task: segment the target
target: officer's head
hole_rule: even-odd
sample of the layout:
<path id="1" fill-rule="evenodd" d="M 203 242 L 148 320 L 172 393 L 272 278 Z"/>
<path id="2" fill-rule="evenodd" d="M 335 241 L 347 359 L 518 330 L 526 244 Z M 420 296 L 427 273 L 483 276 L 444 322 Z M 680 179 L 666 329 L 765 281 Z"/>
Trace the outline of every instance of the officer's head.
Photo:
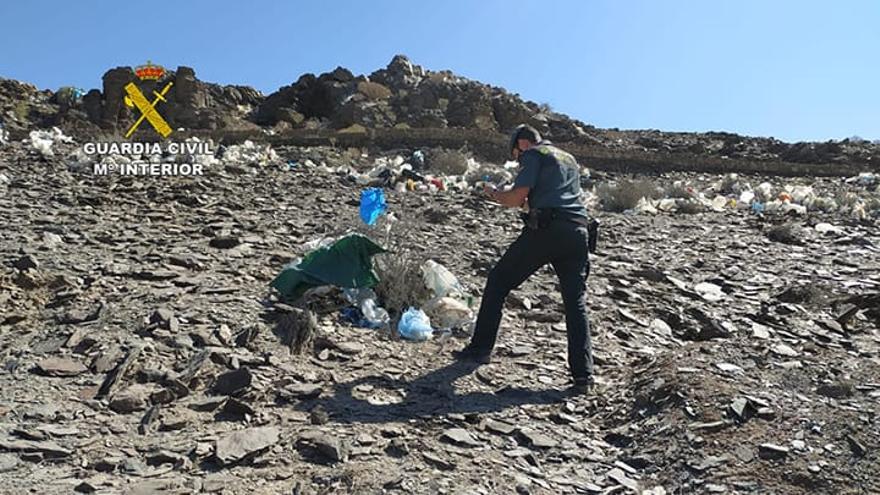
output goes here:
<path id="1" fill-rule="evenodd" d="M 538 131 L 534 128 L 525 124 L 521 124 L 512 133 L 510 137 L 509 146 L 511 154 L 514 159 L 517 159 L 520 153 L 526 150 L 533 145 L 541 141 L 541 137 Z"/>

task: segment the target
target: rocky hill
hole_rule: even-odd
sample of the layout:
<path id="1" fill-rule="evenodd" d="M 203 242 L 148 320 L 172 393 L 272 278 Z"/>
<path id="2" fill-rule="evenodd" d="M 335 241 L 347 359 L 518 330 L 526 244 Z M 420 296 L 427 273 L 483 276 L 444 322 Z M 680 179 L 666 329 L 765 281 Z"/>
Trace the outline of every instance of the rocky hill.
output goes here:
<path id="1" fill-rule="evenodd" d="M 247 86 L 222 86 L 198 80 L 192 67 L 178 67 L 176 71 L 168 71 L 163 79 L 145 87 L 146 92 L 168 81 L 174 82 L 165 102 L 156 106 L 174 128 L 182 128 L 194 133 L 211 131 L 222 133 L 264 130 L 283 135 L 322 130 L 394 129 L 405 134 L 405 130 L 448 129 L 505 133 L 523 121 L 537 127 L 552 140 L 599 150 L 675 157 L 672 160 L 704 157 L 716 159 L 804 164 L 847 165 L 876 170 L 880 161 L 880 146 L 863 140 L 830 141 L 822 143 L 787 143 L 771 138 L 752 138 L 729 133 L 671 133 L 651 130 L 639 131 L 599 129 L 520 97 L 506 90 L 461 77 L 450 72 L 427 70 L 399 54 L 383 69 L 359 77 L 342 67 L 320 75 L 304 74 L 294 83 L 266 96 Z M 117 67 L 104 73 L 102 87 L 82 94 L 69 88 L 53 93 L 16 81 L 0 79 L 0 120 L 13 135 L 35 127 L 59 126 L 68 133 L 83 136 L 122 133 L 138 114 L 123 104 L 123 86 L 136 79 L 130 67 Z"/>

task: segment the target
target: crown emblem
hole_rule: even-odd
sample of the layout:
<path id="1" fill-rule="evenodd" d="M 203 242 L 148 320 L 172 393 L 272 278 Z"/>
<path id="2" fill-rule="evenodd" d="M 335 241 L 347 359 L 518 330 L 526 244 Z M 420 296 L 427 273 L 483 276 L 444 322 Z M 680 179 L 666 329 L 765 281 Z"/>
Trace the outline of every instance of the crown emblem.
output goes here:
<path id="1" fill-rule="evenodd" d="M 136 76 L 141 80 L 157 80 L 163 77 L 165 73 L 165 69 L 161 66 L 152 64 L 149 59 L 145 65 L 137 66 L 134 71 Z"/>

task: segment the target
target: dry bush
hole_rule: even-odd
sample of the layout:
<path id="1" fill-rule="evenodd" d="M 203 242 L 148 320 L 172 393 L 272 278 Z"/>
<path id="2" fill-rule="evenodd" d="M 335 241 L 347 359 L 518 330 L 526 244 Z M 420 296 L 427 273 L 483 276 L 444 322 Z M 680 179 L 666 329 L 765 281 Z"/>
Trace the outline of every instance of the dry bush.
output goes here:
<path id="1" fill-rule="evenodd" d="M 430 155 L 427 162 L 428 168 L 434 173 L 444 175 L 461 175 L 467 172 L 469 155 L 462 150 L 439 150 Z"/>
<path id="2" fill-rule="evenodd" d="M 726 174 L 722 179 L 720 185 L 720 192 L 725 195 L 738 194 L 742 192 L 742 186 L 739 182 L 739 176 L 736 174 Z"/>
<path id="3" fill-rule="evenodd" d="M 407 205 L 407 196 L 396 207 L 394 213 L 396 219 L 390 222 L 385 215 L 372 234 L 368 234 L 388 251 L 377 255 L 374 259 L 375 270 L 380 282 L 374 287 L 380 305 L 389 312 L 393 329 L 399 317 L 409 306 L 420 307 L 432 296 L 424 283 L 421 268 L 426 260 L 426 256 L 413 249 L 421 243 L 420 237 L 424 223 L 423 216 Z"/>
<path id="4" fill-rule="evenodd" d="M 370 100 L 377 100 L 386 99 L 390 97 L 392 93 L 390 89 L 383 85 L 375 82 L 367 81 L 358 82 L 358 92 L 366 96 Z"/>
<path id="5" fill-rule="evenodd" d="M 801 230 L 795 223 L 787 223 L 778 225 L 772 228 L 767 231 L 767 236 L 770 240 L 781 243 L 794 245 L 803 243 L 800 234 L 801 234 Z"/>
<path id="6" fill-rule="evenodd" d="M 614 185 L 608 184 L 600 184 L 596 189 L 596 193 L 600 200 L 603 207 L 606 211 L 619 212 L 635 208 L 641 198 L 655 199 L 659 196 L 657 187 L 650 180 L 644 179 L 637 180 L 623 180 Z"/>
<path id="7" fill-rule="evenodd" d="M 836 196 L 835 200 L 838 205 L 848 208 L 851 208 L 861 200 L 858 195 L 852 192 L 839 192 Z"/>
<path id="8" fill-rule="evenodd" d="M 664 192 L 667 197 L 673 199 L 689 199 L 693 197 L 693 195 L 688 189 L 688 185 L 680 181 L 676 181 L 665 188 Z"/>
<path id="9" fill-rule="evenodd" d="M 26 121 L 29 115 L 29 108 L 27 102 L 22 100 L 16 103 L 13 108 L 12 112 L 16 119 L 20 121 Z"/>
<path id="10" fill-rule="evenodd" d="M 311 346 L 315 337 L 318 332 L 317 318 L 313 312 L 307 308 L 292 308 L 292 311 L 286 314 L 279 320 L 276 332 L 288 346 L 291 354 L 301 354 Z"/>
<path id="11" fill-rule="evenodd" d="M 688 199 L 688 200 L 676 201 L 677 211 L 683 214 L 694 214 L 704 212 L 706 211 L 706 207 L 701 203 L 695 200 Z"/>

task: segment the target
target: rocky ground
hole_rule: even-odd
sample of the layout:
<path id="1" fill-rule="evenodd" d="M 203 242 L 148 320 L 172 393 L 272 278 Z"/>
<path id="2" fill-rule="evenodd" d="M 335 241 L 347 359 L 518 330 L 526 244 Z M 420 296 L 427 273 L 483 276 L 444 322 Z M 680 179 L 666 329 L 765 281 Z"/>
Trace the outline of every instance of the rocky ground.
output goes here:
<path id="1" fill-rule="evenodd" d="M 551 269 L 542 270 L 509 298 L 494 362 L 480 367 L 452 362 L 449 352 L 466 344 L 467 331 L 455 331 L 418 344 L 399 339 L 393 332 L 358 328 L 339 320 L 344 301 L 335 291 L 317 297 L 318 335 L 304 354 L 292 354 L 276 324 L 287 306 L 277 303 L 267 284 L 310 240 L 356 230 L 386 241 L 385 218 L 374 231 L 359 224 L 357 208 L 361 186 L 342 173 L 303 167 L 212 166 L 203 177 L 101 177 L 17 143 L 0 152 L 0 262 L 0 388 L 0 492 L 9 493 L 601 493 L 880 493 L 877 402 L 880 397 L 880 232 L 875 219 L 815 211 L 802 216 L 756 215 L 750 209 L 646 214 L 597 213 L 604 226 L 599 252 L 592 260 L 589 301 L 599 385 L 595 393 L 581 397 L 568 393 L 561 301 Z M 389 209 L 398 218 L 389 235 L 416 260 L 431 258 L 448 267 L 477 298 L 488 270 L 521 228 L 514 212 L 494 206 L 472 192 L 401 192 L 388 188 Z M 831 192 L 857 188 L 839 179 L 788 179 Z M 303 150 L 279 150 L 281 161 L 303 159 Z M 670 182 L 695 176 L 670 175 L 649 180 Z"/>
<path id="2" fill-rule="evenodd" d="M 833 213 L 758 216 L 748 209 L 647 214 L 599 213 L 604 232 L 588 284 L 599 388 L 590 396 L 569 394 L 561 304 L 551 269 L 540 271 L 509 299 L 494 363 L 479 368 L 453 362 L 449 353 L 465 344 L 468 332 L 458 330 L 419 344 L 402 340 L 392 332 L 353 327 L 339 318 L 345 302 L 334 291 L 315 298 L 318 334 L 304 354 L 292 354 L 277 323 L 288 307 L 277 302 L 267 284 L 311 240 L 357 230 L 388 241 L 385 219 L 373 230 L 358 224 L 359 186 L 343 173 L 307 167 L 214 165 L 203 177 L 99 177 L 86 168 L 68 168 L 61 154 L 47 157 L 19 142 L 0 153 L 0 263 L 0 387 L 0 493 L 19 493 L 687 493 L 877 493 L 880 489 L 877 403 L 880 396 L 880 271 L 877 221 Z M 489 268 L 520 229 L 517 217 L 470 192 L 400 192 L 388 188 L 389 208 L 399 220 L 392 228 L 393 243 L 415 260 L 431 258 L 448 267 L 477 298 Z M 841 179 L 786 179 L 827 193 L 859 189 Z M 280 150 L 280 163 L 314 155 L 315 151 Z M 700 180 L 672 174 L 651 181 Z M 622 178 L 606 175 L 591 180 L 609 183 Z M 752 183 L 779 179 L 751 177 Z"/>

